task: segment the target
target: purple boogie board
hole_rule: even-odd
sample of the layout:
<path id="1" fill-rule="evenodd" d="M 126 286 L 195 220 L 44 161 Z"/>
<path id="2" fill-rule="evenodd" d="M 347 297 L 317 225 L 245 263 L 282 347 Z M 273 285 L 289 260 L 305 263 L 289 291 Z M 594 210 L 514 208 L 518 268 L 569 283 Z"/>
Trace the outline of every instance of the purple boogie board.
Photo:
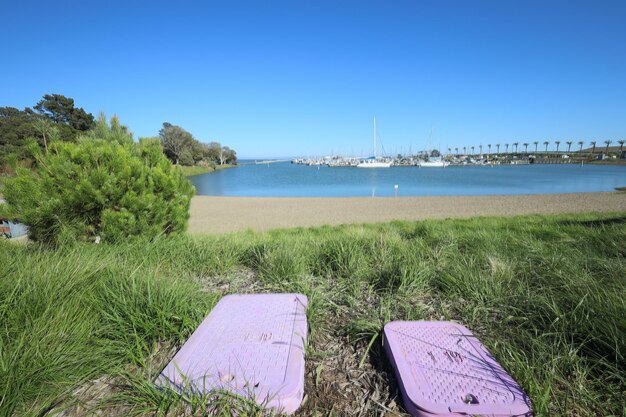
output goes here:
<path id="1" fill-rule="evenodd" d="M 225 390 L 254 400 L 267 408 L 272 408 L 285 413 L 292 413 L 300 406 L 304 391 L 304 348 L 307 335 L 306 296 L 299 294 L 256 294 L 252 295 L 231 295 L 223 297 L 164 369 L 157 380 L 157 384 L 179 390 L 205 393 L 217 390 Z"/>
<path id="2" fill-rule="evenodd" d="M 529 398 L 518 385 L 494 359 L 480 342 L 464 326 L 450 322 L 413 321 L 409 322 L 398 321 L 389 323 L 384 327 L 385 341 L 385 349 L 396 374 L 407 411 L 414 416 L 438 416 L 442 417 L 479 416 L 504 417 L 533 415 Z"/>

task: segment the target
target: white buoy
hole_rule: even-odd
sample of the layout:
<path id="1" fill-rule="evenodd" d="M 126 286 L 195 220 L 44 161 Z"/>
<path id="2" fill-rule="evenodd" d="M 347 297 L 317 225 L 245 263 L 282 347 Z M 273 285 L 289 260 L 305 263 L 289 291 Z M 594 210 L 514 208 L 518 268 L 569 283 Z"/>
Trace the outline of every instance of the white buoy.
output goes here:
<path id="1" fill-rule="evenodd" d="M 394 193 L 395 197 L 397 197 L 398 191 L 398 185 L 396 185 L 398 184 L 394 185 Z"/>

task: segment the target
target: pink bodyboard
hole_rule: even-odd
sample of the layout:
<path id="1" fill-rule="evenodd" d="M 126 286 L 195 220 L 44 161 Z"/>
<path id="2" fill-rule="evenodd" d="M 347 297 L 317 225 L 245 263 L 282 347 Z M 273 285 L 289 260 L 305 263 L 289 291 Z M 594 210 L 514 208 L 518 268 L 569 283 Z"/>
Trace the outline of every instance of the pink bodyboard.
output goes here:
<path id="1" fill-rule="evenodd" d="M 261 405 L 288 414 L 292 413 L 300 406 L 304 391 L 304 350 L 307 334 L 306 308 L 308 303 L 306 296 L 299 294 L 256 294 L 252 295 L 231 295 L 223 297 L 164 369 L 157 380 L 157 384 L 178 390 L 207 393 L 217 390 L 225 390 L 254 400 Z"/>
<path id="2" fill-rule="evenodd" d="M 384 329 L 385 339 L 385 349 L 396 374 L 406 409 L 413 416 L 437 416 L 444 417 L 477 416 L 507 417 L 516 416 L 533 416 L 530 400 L 513 378 L 496 361 L 468 329 L 461 325 L 450 322 L 413 321 L 409 322 L 395 321 L 387 324 Z"/>

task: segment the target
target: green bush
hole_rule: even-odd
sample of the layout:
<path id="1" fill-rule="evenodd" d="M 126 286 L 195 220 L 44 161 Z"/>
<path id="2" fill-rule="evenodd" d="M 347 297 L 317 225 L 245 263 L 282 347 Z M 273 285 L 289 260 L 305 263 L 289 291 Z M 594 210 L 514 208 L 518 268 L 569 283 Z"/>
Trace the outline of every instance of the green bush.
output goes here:
<path id="1" fill-rule="evenodd" d="M 98 236 L 104 241 L 115 242 L 131 237 L 153 238 L 159 235 L 184 231 L 187 224 L 190 200 L 194 192 L 193 186 L 165 156 L 158 141 L 142 139 L 139 143 L 133 142 L 132 135 L 113 117 L 109 125 L 102 115 L 96 127 L 78 139 L 77 143 L 53 142 L 46 153 L 36 146 L 30 147 L 36 162 L 35 170 L 17 168 L 15 177 L 6 180 L 4 192 L 6 203 L 0 207 L 0 213 L 9 218 L 18 219 L 29 226 L 29 235 L 31 239 L 48 243 L 58 244 L 64 241 L 93 240 Z"/>

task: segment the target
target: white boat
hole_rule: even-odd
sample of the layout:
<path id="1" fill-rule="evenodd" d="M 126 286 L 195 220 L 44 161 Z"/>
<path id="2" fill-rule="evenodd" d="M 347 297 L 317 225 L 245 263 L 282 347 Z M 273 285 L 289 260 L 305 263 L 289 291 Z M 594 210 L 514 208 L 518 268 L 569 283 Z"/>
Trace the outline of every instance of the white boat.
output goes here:
<path id="1" fill-rule="evenodd" d="M 421 161 L 419 164 L 420 167 L 429 168 L 444 168 L 450 165 L 446 162 L 442 160 L 430 160 L 428 161 Z"/>
<path id="2" fill-rule="evenodd" d="M 376 124 L 374 116 L 373 131 L 373 144 L 374 156 L 361 161 L 355 166 L 358 168 L 388 168 L 392 165 L 390 161 L 379 160 L 376 155 Z"/>
<path id="3" fill-rule="evenodd" d="M 391 166 L 391 162 L 387 162 L 373 159 L 362 160 L 358 165 L 357 163 L 357 168 L 388 168 Z"/>
<path id="4" fill-rule="evenodd" d="M 430 168 L 443 168 L 448 167 L 449 163 L 443 160 L 441 156 L 427 156 L 428 160 L 426 161 L 420 161 L 418 164 L 419 167 Z M 428 152 L 431 153 L 431 149 L 433 129 L 431 129 L 429 136 L 429 148 Z"/>

